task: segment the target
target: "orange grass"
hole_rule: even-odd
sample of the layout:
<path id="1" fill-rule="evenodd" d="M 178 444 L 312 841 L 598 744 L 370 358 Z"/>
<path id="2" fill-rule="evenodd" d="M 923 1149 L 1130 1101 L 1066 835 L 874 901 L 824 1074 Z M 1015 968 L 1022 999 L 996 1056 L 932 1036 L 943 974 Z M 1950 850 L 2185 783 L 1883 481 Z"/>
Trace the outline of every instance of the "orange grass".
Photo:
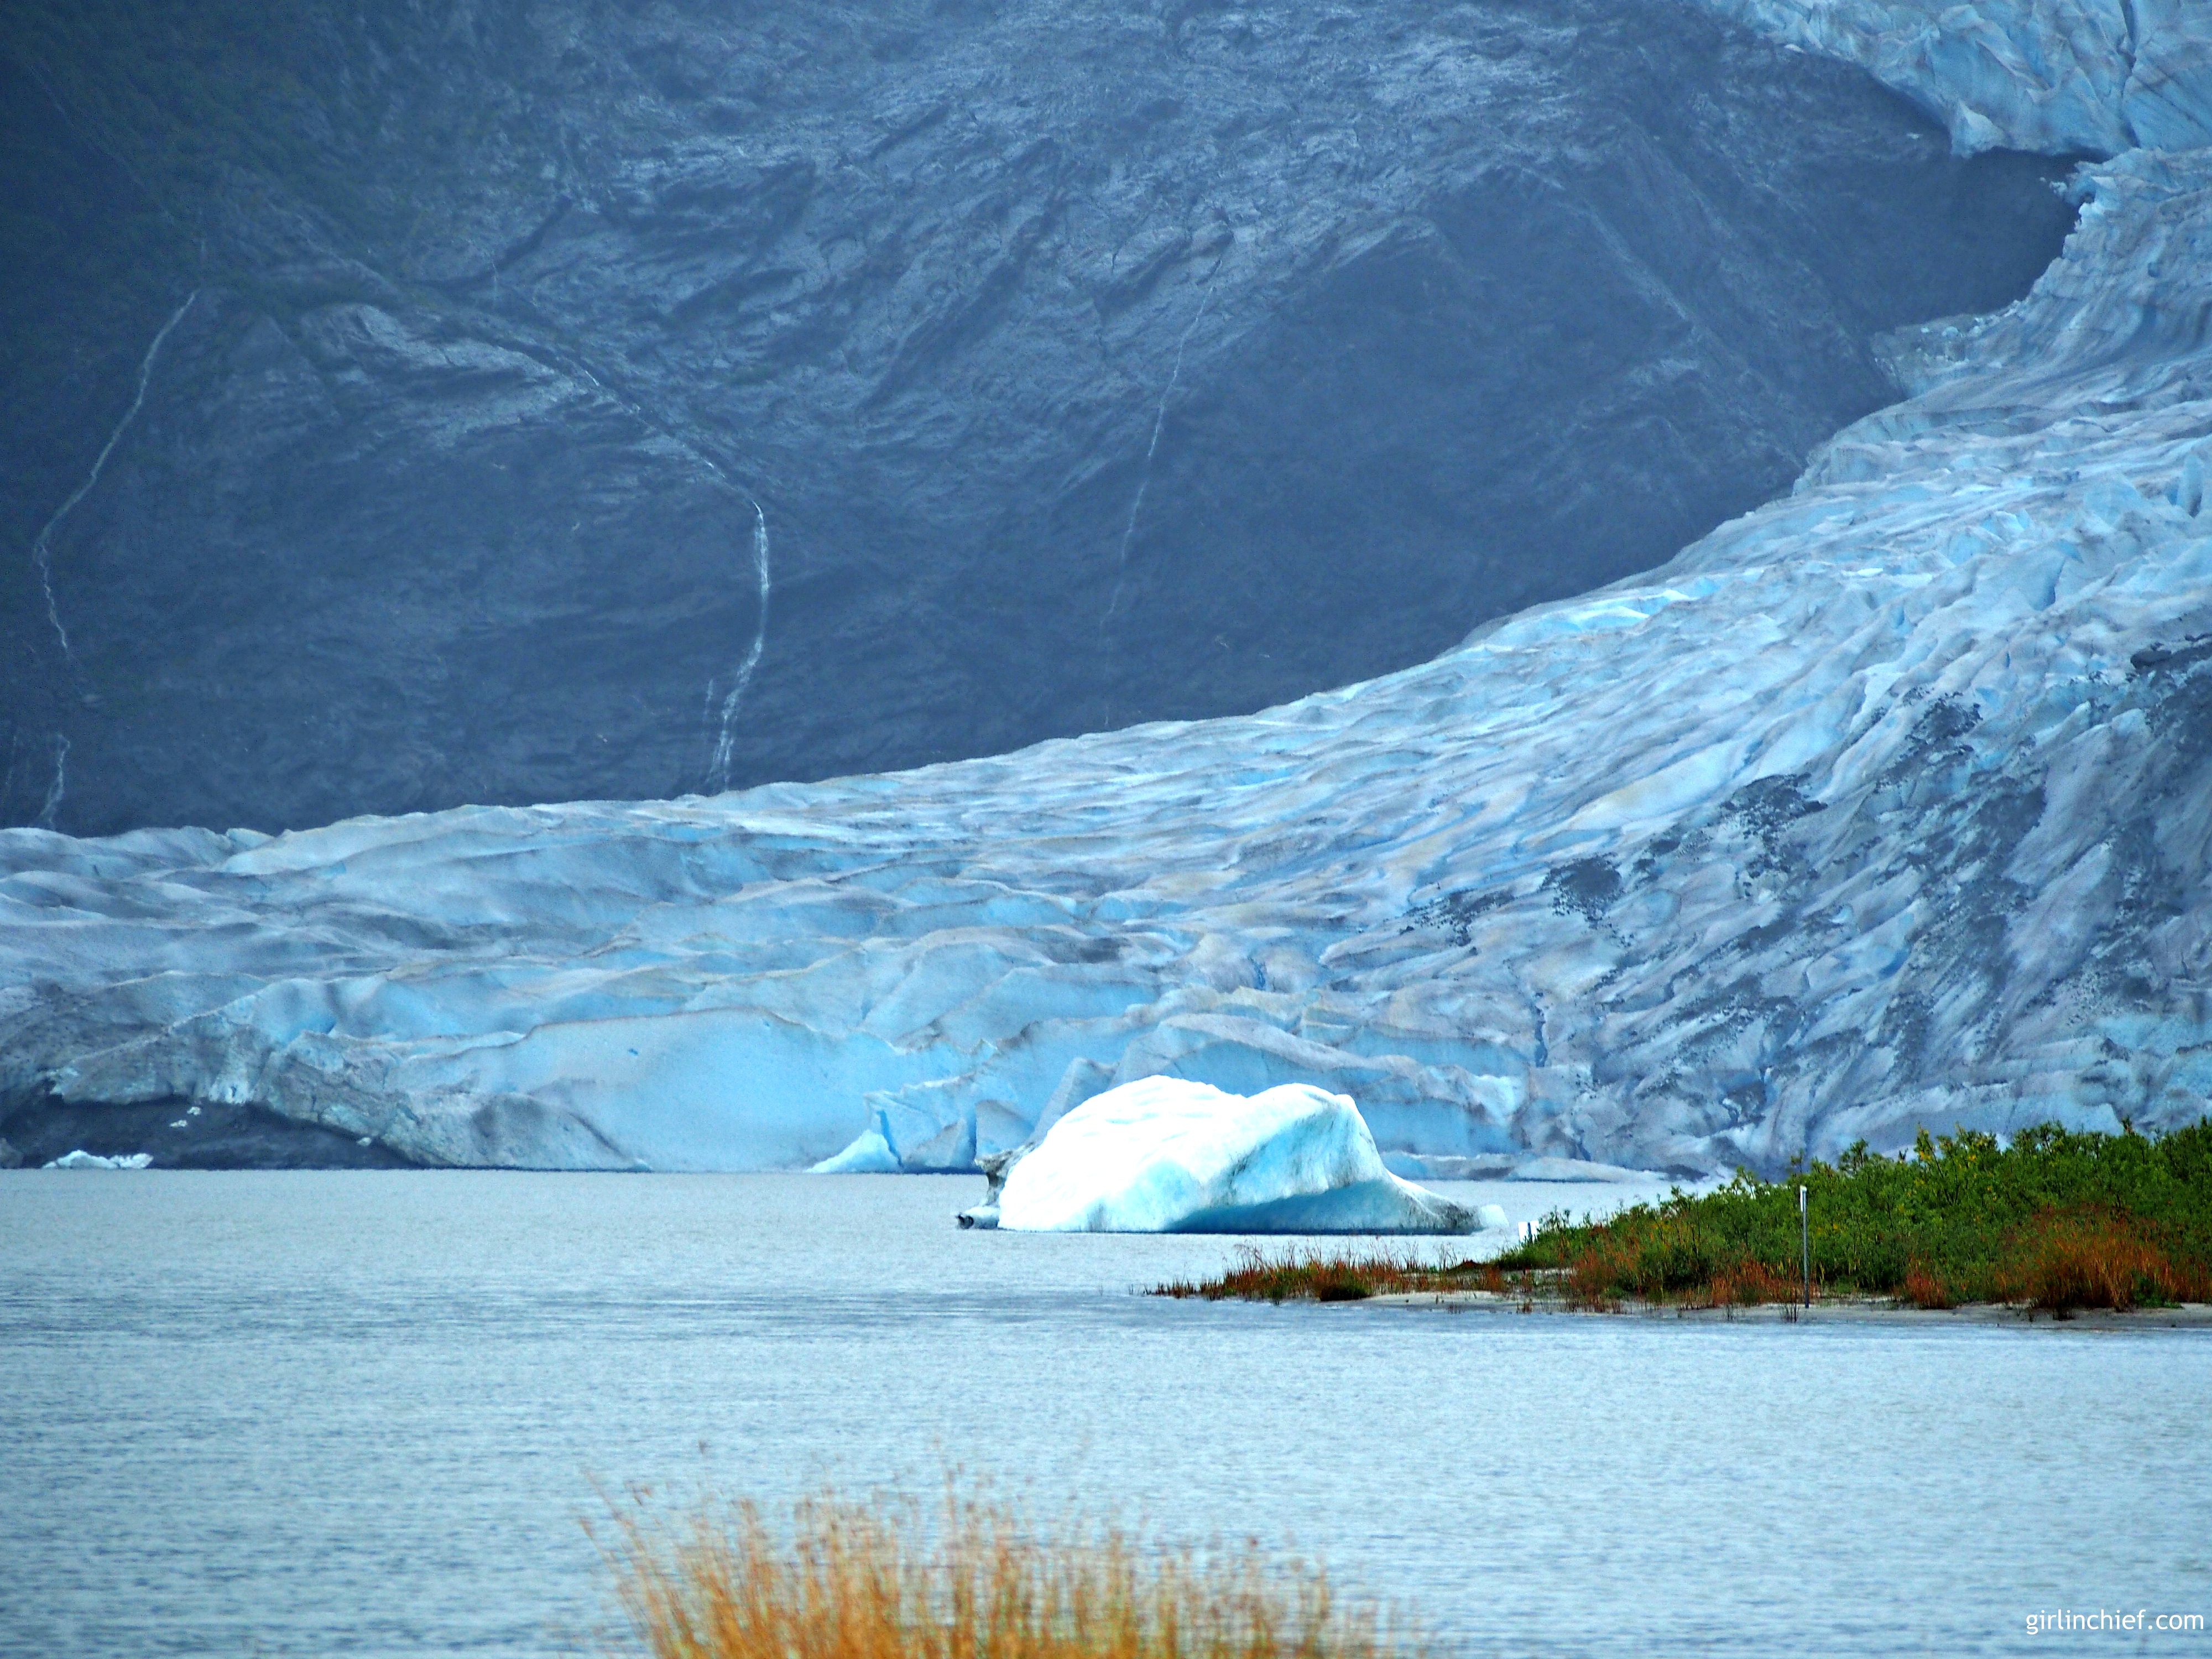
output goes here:
<path id="1" fill-rule="evenodd" d="M 2199 1267 L 2175 1264 L 2143 1222 L 2106 1208 L 2084 1206 L 2043 1213 L 2014 1236 L 1999 1271 L 1999 1293 L 2007 1300 L 2061 1314 L 2075 1309 L 2130 1310 L 2146 1303 L 2168 1304 L 2212 1299 L 2212 1277 Z"/>
<path id="2" fill-rule="evenodd" d="M 1219 1277 L 1201 1282 L 1178 1279 L 1158 1286 L 1154 1294 L 1203 1299 L 1352 1301 L 1382 1294 L 1404 1293 L 1446 1288 L 1453 1270 L 1423 1261 L 1414 1255 L 1370 1249 L 1325 1251 L 1311 1247 L 1271 1255 L 1249 1244 L 1238 1246 L 1236 1263 Z"/>
<path id="3" fill-rule="evenodd" d="M 1959 1303 L 1958 1295 L 1948 1281 L 1923 1261 L 1916 1260 L 1908 1264 L 1899 1290 L 1899 1299 L 1923 1310 L 1940 1310 L 1955 1308 Z"/>
<path id="4" fill-rule="evenodd" d="M 1564 1282 L 1565 1297 L 1570 1306 L 1588 1311 L 1617 1312 L 1621 1303 L 1614 1287 L 1624 1276 L 1625 1253 L 1611 1237 L 1601 1235 L 1595 1243 L 1576 1255 L 1569 1263 Z"/>
<path id="5" fill-rule="evenodd" d="M 614 1508 L 611 1528 L 593 1533 L 613 1569 L 620 1607 L 653 1659 L 1409 1659 L 1418 1650 L 1390 1636 L 1377 1612 L 1341 1603 L 1319 1568 L 1264 1553 L 1255 1542 L 1229 1549 L 1158 1551 L 1124 1528 L 1068 1522 L 1041 1532 L 1022 1510 L 948 1484 L 945 1504 L 936 1513 L 895 1495 L 855 1502 L 830 1492 L 793 1505 L 787 1530 L 771 1527 L 754 1503 L 697 1510 L 681 1521 L 658 1516 L 643 1494 Z"/>
<path id="6" fill-rule="evenodd" d="M 1752 1258 L 1717 1270 L 1708 1287 L 1708 1304 L 1712 1307 L 1749 1306 L 1798 1301 L 1804 1291 L 1802 1277 Z"/>

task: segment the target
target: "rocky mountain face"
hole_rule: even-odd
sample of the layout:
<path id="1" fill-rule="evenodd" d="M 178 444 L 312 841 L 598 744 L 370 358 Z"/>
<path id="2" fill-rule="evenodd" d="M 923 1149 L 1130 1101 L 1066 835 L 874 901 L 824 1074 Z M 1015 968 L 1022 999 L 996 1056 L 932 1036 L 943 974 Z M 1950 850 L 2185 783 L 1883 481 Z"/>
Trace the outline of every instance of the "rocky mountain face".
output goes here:
<path id="1" fill-rule="evenodd" d="M 1869 343 L 1896 326 L 2003 304 L 2051 258 L 2071 217 L 2047 159 L 1954 156 L 1942 126 L 1852 67 L 1782 47 L 1675 0 L 1337 5 L 918 0 L 794 7 L 476 0 L 372 7 L 21 0 L 0 26 L 0 821 L 96 833 L 179 822 L 283 830 L 368 811 L 678 793 L 911 765 L 1143 720 L 1240 712 L 1425 660 L 1481 623 L 1637 572 L 1788 484 L 1814 444 L 1893 396 Z"/>

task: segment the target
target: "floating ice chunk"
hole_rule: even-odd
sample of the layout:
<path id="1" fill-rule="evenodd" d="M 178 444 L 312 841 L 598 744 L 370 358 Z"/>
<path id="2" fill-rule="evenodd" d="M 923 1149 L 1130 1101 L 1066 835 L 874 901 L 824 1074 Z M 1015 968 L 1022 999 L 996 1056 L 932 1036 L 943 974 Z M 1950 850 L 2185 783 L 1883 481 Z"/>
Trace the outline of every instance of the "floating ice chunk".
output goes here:
<path id="1" fill-rule="evenodd" d="M 1474 1155 L 1426 1154 L 1395 1151 L 1383 1155 L 1384 1164 L 1394 1174 L 1413 1180 L 1480 1181 L 1507 1178 L 1522 1160 L 1517 1154 L 1497 1153 Z"/>
<path id="2" fill-rule="evenodd" d="M 903 1167 L 898 1157 L 879 1129 L 871 1126 L 839 1152 L 809 1167 L 811 1174 L 899 1173 Z"/>
<path id="3" fill-rule="evenodd" d="M 42 1166 L 50 1170 L 143 1170 L 151 1166 L 153 1160 L 150 1154 L 142 1153 L 105 1158 L 78 1148 Z"/>
<path id="4" fill-rule="evenodd" d="M 1559 1157 L 1540 1157 L 1522 1162 L 1505 1178 L 1523 1182 L 1620 1183 L 1652 1181 L 1658 1172 L 1632 1169 L 1615 1164 Z"/>
<path id="5" fill-rule="evenodd" d="M 1036 1147 L 1012 1164 L 997 1199 L 997 1225 L 1011 1231 L 1278 1232 L 1464 1232 L 1479 1225 L 1475 1213 L 1393 1176 L 1384 1166 L 1368 1127 L 1350 1098 L 1303 1084 L 1284 1085 L 1244 1097 L 1192 1080 L 1155 1075 L 1097 1095 L 1066 1114 Z"/>

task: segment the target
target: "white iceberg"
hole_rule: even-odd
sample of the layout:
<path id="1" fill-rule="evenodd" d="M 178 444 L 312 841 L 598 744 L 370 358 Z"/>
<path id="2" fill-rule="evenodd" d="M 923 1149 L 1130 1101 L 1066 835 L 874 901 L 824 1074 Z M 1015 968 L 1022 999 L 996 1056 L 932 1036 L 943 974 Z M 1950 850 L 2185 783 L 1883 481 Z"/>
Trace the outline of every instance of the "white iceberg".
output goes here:
<path id="1" fill-rule="evenodd" d="M 43 1167 L 49 1170 L 143 1170 L 150 1167 L 153 1161 L 151 1154 L 144 1153 L 106 1157 L 78 1149 L 46 1164 Z"/>
<path id="2" fill-rule="evenodd" d="M 1110 1090 L 1068 1111 L 1036 1146 L 1006 1166 L 994 1223 L 1006 1230 L 1035 1231 L 1391 1233 L 1472 1232 L 1487 1218 L 1398 1178 L 1385 1168 L 1369 1127 L 1351 1098 L 1304 1084 L 1283 1085 L 1246 1097 L 1188 1079 L 1156 1075 Z M 971 1224 L 994 1224 L 988 1206 L 962 1218 Z"/>

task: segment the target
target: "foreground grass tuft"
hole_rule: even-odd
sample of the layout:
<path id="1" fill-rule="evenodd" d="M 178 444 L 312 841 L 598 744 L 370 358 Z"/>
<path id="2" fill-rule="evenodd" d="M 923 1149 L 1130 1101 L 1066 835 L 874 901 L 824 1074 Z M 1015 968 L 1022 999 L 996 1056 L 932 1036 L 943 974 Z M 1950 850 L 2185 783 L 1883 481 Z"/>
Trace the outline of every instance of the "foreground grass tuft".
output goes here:
<path id="1" fill-rule="evenodd" d="M 635 1633 L 653 1659 L 1413 1659 L 1416 1648 L 1389 1635 L 1378 1613 L 1340 1602 L 1318 1568 L 1269 1556 L 1255 1543 L 1207 1552 L 1159 1550 L 1116 1526 L 1069 1523 L 1040 1530 L 1021 1510 L 951 1486 L 937 1511 L 892 1496 L 853 1501 L 829 1494 L 795 1504 L 787 1528 L 771 1526 L 750 1502 L 669 1521 L 639 1498 L 615 1507 L 610 1528 L 596 1535 L 615 1571 L 617 1596 Z"/>
<path id="2" fill-rule="evenodd" d="M 1607 1311 L 1626 1303 L 1729 1308 L 1795 1300 L 1802 1286 L 1797 1186 L 1809 1189 L 1814 1294 L 1887 1297 L 1929 1310 L 1999 1301 L 2057 1313 L 2212 1301 L 2212 1120 L 2162 1138 L 2071 1133 L 2050 1125 L 2027 1131 L 2008 1146 L 1972 1132 L 1936 1140 L 1923 1133 L 1912 1155 L 1890 1159 L 1855 1146 L 1832 1166 L 1816 1163 L 1776 1182 L 1743 1175 L 1715 1193 L 1637 1206 L 1602 1222 L 1577 1224 L 1554 1213 L 1531 1238 L 1491 1263 L 1422 1264 L 1407 1257 L 1302 1252 L 1271 1258 L 1249 1251 L 1219 1279 L 1160 1287 L 1168 1295 L 1336 1301 L 1390 1292 L 1481 1291 Z"/>

